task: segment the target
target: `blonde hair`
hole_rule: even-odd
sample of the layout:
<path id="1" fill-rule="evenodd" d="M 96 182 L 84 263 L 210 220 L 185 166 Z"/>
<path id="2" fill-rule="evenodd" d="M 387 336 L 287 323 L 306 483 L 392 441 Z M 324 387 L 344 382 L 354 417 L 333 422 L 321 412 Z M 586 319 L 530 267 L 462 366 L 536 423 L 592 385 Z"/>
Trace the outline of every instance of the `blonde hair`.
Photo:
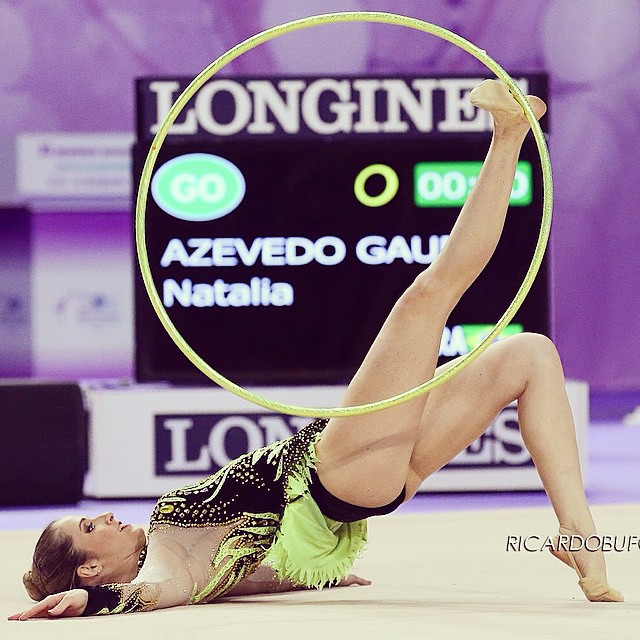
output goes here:
<path id="1" fill-rule="evenodd" d="M 47 526 L 41 535 L 35 547 L 31 569 L 24 574 L 23 583 L 28 594 L 33 600 L 39 601 L 52 594 L 68 590 L 75 586 L 77 568 L 86 561 L 88 557 L 86 553 L 74 547 L 72 538 L 61 531 L 54 521 Z"/>

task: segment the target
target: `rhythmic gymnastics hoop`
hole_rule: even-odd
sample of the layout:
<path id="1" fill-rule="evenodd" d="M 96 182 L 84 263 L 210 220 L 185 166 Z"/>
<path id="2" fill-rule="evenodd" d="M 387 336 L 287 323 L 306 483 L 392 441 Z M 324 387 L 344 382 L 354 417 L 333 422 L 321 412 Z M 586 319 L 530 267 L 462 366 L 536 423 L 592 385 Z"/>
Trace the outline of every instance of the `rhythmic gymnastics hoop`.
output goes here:
<path id="1" fill-rule="evenodd" d="M 483 50 L 455 33 L 437 25 L 414 18 L 391 13 L 358 11 L 322 14 L 291 21 L 265 30 L 239 43 L 221 55 L 196 76 L 176 100 L 160 126 L 153 140 L 142 171 L 136 202 L 135 233 L 138 260 L 146 290 L 156 314 L 170 337 L 187 358 L 205 375 L 220 386 L 249 402 L 280 413 L 299 416 L 325 418 L 365 414 L 395 406 L 425 393 L 449 379 L 477 358 L 505 328 L 520 307 L 531 287 L 543 259 L 551 225 L 553 190 L 550 158 L 542 130 L 524 94 L 508 73 Z M 367 404 L 332 408 L 317 408 L 291 405 L 274 401 L 249 391 L 220 374 L 198 355 L 184 339 L 169 317 L 162 303 L 152 278 L 146 245 L 145 228 L 146 203 L 153 169 L 162 145 L 171 126 L 192 96 L 216 73 L 239 56 L 261 44 L 290 32 L 324 24 L 349 22 L 369 22 L 399 25 L 432 34 L 465 50 L 481 62 L 505 83 L 523 109 L 532 130 L 540 157 L 543 182 L 543 200 L 541 225 L 532 260 L 522 283 L 510 305 L 494 327 L 480 343 L 444 372 L 413 388 L 397 395 Z"/>

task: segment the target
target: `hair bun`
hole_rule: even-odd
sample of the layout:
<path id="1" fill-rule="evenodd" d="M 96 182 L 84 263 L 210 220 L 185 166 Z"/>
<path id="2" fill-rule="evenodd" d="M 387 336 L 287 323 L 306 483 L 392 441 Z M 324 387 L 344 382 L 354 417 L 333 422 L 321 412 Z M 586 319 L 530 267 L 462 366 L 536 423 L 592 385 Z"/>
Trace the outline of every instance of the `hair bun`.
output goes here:
<path id="1" fill-rule="evenodd" d="M 34 574 L 32 568 L 23 575 L 23 584 L 28 594 L 33 600 L 38 601 L 42 600 L 46 595 L 43 590 L 41 585 L 37 582 L 36 574 Z"/>
<path id="2" fill-rule="evenodd" d="M 74 582 L 77 569 L 87 558 L 88 554 L 75 548 L 72 537 L 60 531 L 56 520 L 46 527 L 36 544 L 30 569 L 23 577 L 23 584 L 30 597 L 38 601 L 52 594 L 63 592 L 70 589 Z"/>

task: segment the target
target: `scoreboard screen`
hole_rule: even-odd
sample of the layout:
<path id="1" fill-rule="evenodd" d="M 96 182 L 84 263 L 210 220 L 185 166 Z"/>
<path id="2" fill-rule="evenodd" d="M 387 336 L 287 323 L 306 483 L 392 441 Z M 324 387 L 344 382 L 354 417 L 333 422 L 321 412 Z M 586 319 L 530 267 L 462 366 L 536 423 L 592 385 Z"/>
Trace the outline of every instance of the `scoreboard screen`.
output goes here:
<path id="1" fill-rule="evenodd" d="M 477 178 L 491 138 L 486 134 L 428 138 L 352 140 L 220 140 L 165 143 L 156 164 L 147 205 L 146 236 L 152 278 L 170 318 L 191 347 L 215 369 L 240 384 L 275 384 L 344 383 L 353 375 L 397 298 L 421 270 L 428 268 L 443 248 L 461 207 Z M 521 152 L 503 236 L 489 265 L 453 311 L 441 339 L 441 363 L 474 347 L 505 311 L 521 283 L 533 255 L 541 220 L 542 186 L 537 150 L 530 135 Z M 153 312 L 136 267 L 136 368 L 138 381 L 166 380 L 176 383 L 200 383 L 206 380 L 172 342 Z M 550 333 L 546 259 L 530 293 L 504 334 L 526 331 Z M 137 184 L 148 147 L 140 143 L 133 152 Z"/>

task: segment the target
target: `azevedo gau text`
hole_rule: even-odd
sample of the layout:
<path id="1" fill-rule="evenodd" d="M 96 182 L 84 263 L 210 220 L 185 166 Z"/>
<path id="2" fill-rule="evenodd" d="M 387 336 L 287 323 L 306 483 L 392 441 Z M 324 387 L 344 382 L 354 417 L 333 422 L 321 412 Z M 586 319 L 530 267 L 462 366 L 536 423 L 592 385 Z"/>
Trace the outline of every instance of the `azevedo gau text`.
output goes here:
<path id="1" fill-rule="evenodd" d="M 306 237 L 257 237 L 250 241 L 238 237 L 218 238 L 190 238 L 186 240 L 175 238 L 169 239 L 160 261 L 160 266 L 164 268 L 175 266 L 201 268 L 225 268 L 243 265 L 247 267 L 298 267 L 314 263 L 328 267 L 341 264 L 351 250 L 360 263 L 373 266 L 386 265 L 399 261 L 409 264 L 430 265 L 438 256 L 448 239 L 448 235 L 410 236 L 395 235 L 390 237 L 369 235 L 359 239 L 352 248 L 337 236 L 323 236 L 314 240 Z M 294 304 L 295 294 L 293 285 L 285 281 L 274 282 L 270 278 L 255 275 L 242 282 L 228 282 L 223 278 L 211 279 L 205 282 L 196 282 L 191 278 L 176 279 L 167 277 L 162 282 L 163 304 L 167 309 L 175 306 L 205 308 L 211 307 L 290 306 Z"/>

